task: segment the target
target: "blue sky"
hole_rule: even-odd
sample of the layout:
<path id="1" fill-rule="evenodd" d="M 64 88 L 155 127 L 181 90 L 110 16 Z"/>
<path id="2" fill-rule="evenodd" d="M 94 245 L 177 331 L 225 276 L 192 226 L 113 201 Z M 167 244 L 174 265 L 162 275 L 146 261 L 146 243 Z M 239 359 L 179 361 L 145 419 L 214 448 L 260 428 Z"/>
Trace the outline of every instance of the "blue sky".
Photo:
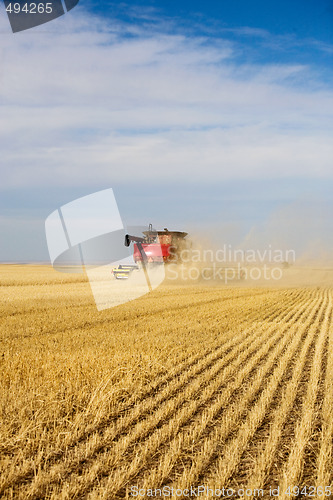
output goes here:
<path id="1" fill-rule="evenodd" d="M 140 0 L 133 2 L 93 2 L 85 4 L 91 10 L 102 15 L 115 16 L 124 20 L 150 19 L 154 16 L 170 20 L 177 19 L 184 25 L 196 19 L 202 23 L 202 31 L 207 31 L 205 27 L 219 25 L 229 28 L 247 27 L 266 30 L 275 35 L 285 34 L 289 35 L 292 33 L 301 38 L 309 37 L 328 42 L 332 42 L 332 28 L 333 8 L 331 0 L 323 0 L 319 2 L 315 0 L 295 0 L 291 2 L 287 0 L 235 0 L 231 2 L 227 0 L 170 0 L 166 1 L 148 0 Z"/>
<path id="2" fill-rule="evenodd" d="M 275 59 L 281 62 L 306 62 L 329 69 L 329 63 L 332 59 L 333 19 L 333 3 L 329 0 L 295 0 L 291 2 L 287 0 L 233 0 L 181 1 L 171 0 L 167 1 L 141 0 L 134 3 L 94 2 L 88 7 L 94 12 L 130 23 L 145 25 L 150 24 L 160 28 L 162 22 L 169 26 L 169 32 L 180 33 L 186 31 L 194 36 L 204 36 L 227 39 L 239 42 L 240 56 L 245 61 L 270 62 Z M 246 47 L 241 45 L 246 37 Z"/>
<path id="3" fill-rule="evenodd" d="M 85 2 L 81 0 L 79 6 L 61 18 L 38 28 L 12 35 L 2 4 L 0 11 L 0 114 L 1 182 L 0 190 L 1 224 L 0 260 L 47 260 L 47 252 L 44 234 L 44 219 L 60 205 L 98 190 L 113 187 L 125 222 L 136 224 L 153 222 L 156 226 L 210 233 L 235 244 L 247 241 L 251 233 L 254 245 L 273 239 L 272 231 L 286 241 L 289 236 L 277 229 L 276 219 L 294 221 L 294 234 L 302 230 L 302 253 L 315 240 L 330 251 L 332 227 L 332 121 L 333 3 L 327 0 L 265 1 L 226 0 L 192 1 Z M 310 208 L 307 225 L 300 224 L 299 208 L 305 204 Z M 318 233 L 318 217 L 326 220 Z"/>

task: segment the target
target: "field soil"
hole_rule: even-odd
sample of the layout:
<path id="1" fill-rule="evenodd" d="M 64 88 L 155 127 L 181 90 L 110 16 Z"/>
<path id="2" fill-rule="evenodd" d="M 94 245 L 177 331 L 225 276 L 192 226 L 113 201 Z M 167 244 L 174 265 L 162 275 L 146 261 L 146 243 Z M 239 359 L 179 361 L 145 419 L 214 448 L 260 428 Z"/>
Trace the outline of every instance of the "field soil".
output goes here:
<path id="1" fill-rule="evenodd" d="M 140 498 L 163 497 L 163 488 L 178 489 L 177 498 L 187 498 L 180 491 L 204 486 L 214 489 L 229 488 L 235 498 L 272 498 L 272 489 L 279 490 L 279 498 L 329 497 L 333 480 L 332 444 L 333 440 L 333 337 L 332 314 L 333 289 L 328 286 L 249 287 L 166 284 L 132 302 L 98 312 L 86 276 L 57 273 L 49 266 L 30 266 L 2 265 L 0 269 L 0 497 L 13 499 L 132 498 L 141 489 Z"/>

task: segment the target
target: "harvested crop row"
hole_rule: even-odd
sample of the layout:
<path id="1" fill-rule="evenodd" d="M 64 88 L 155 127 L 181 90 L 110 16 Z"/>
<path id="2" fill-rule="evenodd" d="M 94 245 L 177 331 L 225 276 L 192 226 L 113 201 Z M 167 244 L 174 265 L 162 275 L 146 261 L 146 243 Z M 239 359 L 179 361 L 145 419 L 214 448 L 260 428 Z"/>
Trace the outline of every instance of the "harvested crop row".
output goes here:
<path id="1" fill-rule="evenodd" d="M 331 480 L 333 430 L 330 415 L 333 399 L 332 379 L 333 361 L 328 349 L 329 333 L 332 328 L 332 291 L 315 288 L 276 289 L 272 290 L 229 288 L 167 286 L 131 303 L 98 313 L 92 302 L 89 288 L 81 280 L 53 283 L 54 275 L 42 269 L 38 277 L 32 272 L 27 278 L 11 275 L 11 286 L 0 288 L 3 356 L 0 360 L 0 403 L 3 419 L 0 429 L 0 491 L 3 498 L 126 498 L 131 483 L 147 489 L 168 485 L 179 487 L 206 482 L 218 486 L 238 484 L 267 487 L 281 442 L 290 449 L 279 465 L 280 480 L 292 461 L 296 476 L 301 481 L 307 450 L 313 441 L 311 429 L 321 421 L 321 432 L 316 431 L 316 450 L 310 455 L 314 465 L 307 468 L 307 474 L 313 474 L 313 484 Z M 298 449 L 292 434 L 287 440 L 283 430 L 292 427 L 299 434 L 302 444 Z M 248 468 L 248 453 L 252 454 L 256 467 Z M 322 407 L 312 399 L 324 398 Z"/>
<path id="2" fill-rule="evenodd" d="M 220 453 L 216 466 L 216 472 L 208 478 L 214 483 L 218 480 L 221 484 L 225 484 L 233 472 L 240 458 L 242 452 L 249 438 L 259 423 L 275 391 L 287 365 L 302 341 L 304 332 L 316 314 L 320 301 L 316 301 L 309 313 L 306 308 L 301 317 L 307 316 L 309 320 L 296 332 L 291 328 L 282 330 L 285 335 L 279 350 L 272 355 L 272 359 L 268 359 L 273 367 L 278 359 L 277 367 L 271 373 L 264 365 L 258 369 L 255 381 L 245 388 L 244 393 L 239 395 L 234 405 L 230 410 L 231 416 L 226 412 L 220 426 L 216 430 L 212 437 L 204 442 L 200 449 L 192 459 L 192 466 L 190 472 L 185 469 L 179 482 L 184 488 L 191 484 L 195 484 L 206 469 L 218 448 Z M 238 420 L 239 430 L 237 436 L 229 442 L 222 445 L 230 433 L 233 414 L 241 416 L 244 410 L 250 408 L 247 412 L 247 417 L 244 422 Z M 251 402 L 259 390 L 260 394 L 258 401 L 251 407 Z M 288 346 L 288 349 L 282 349 Z"/>
<path id="3" fill-rule="evenodd" d="M 196 355 L 196 363 L 193 365 L 194 371 L 189 370 L 190 367 L 187 361 L 183 367 L 183 375 L 179 380 L 179 376 L 182 372 L 177 371 L 174 380 L 176 383 L 175 390 L 179 390 L 182 384 L 198 373 L 211 363 L 214 359 L 218 359 L 220 355 L 228 349 L 236 340 L 236 338 L 232 338 L 231 342 L 226 342 L 222 348 L 216 345 L 216 340 L 215 343 L 215 351 L 210 354 L 205 351 L 201 357 Z M 2 479 L 2 485 L 8 484 L 22 480 L 26 480 L 30 474 L 33 474 L 32 466 L 39 468 L 44 461 L 45 464 L 45 454 L 48 458 L 48 460 L 52 460 L 52 454 L 56 455 L 52 448 L 49 450 L 44 450 L 44 454 L 39 454 L 31 464 L 31 461 L 19 464 L 15 468 L 17 472 L 12 468 L 9 472 L 9 476 L 4 476 Z M 165 399 L 164 392 L 167 395 L 172 387 L 168 386 L 166 391 L 160 393 L 156 401 L 155 397 L 151 398 L 152 406 L 148 407 L 148 411 L 153 411 L 154 407 Z M 73 432 L 65 435 L 69 438 L 62 442 L 62 448 L 70 446 L 74 441 L 76 432 Z M 139 417 L 141 410 L 139 406 L 137 406 L 132 417 L 132 421 Z M 81 446 L 85 451 L 90 449 L 90 443 L 85 443 L 83 442 Z M 77 419 L 75 423 L 76 428 L 81 431 L 85 428 L 80 425 L 80 423 Z M 92 440 L 95 444 L 95 450 L 97 445 L 96 440 L 96 436 L 92 434 Z M 242 331 L 241 336 L 246 337 L 247 333 Z M 298 297 L 292 299 L 292 304 L 294 304 Z M 72 452 L 77 456 L 77 449 Z M 107 432 L 110 433 L 111 428 L 107 428 Z M 233 332 L 231 332 L 230 336 L 234 336 Z M 273 310 L 276 311 L 276 305 Z M 127 428 L 123 426 L 124 429 Z M 103 444 L 103 439 L 101 441 Z M 59 458 L 63 455 L 61 454 Z"/>
<path id="4" fill-rule="evenodd" d="M 268 357 L 268 369 L 275 361 L 276 351 L 280 353 L 288 339 L 282 335 L 285 332 L 279 332 L 274 335 L 269 335 L 276 329 L 274 324 L 262 335 L 264 341 L 261 348 L 254 346 L 257 352 L 253 359 L 246 354 L 245 358 L 249 361 L 238 374 L 234 383 L 230 385 L 226 384 L 226 389 L 218 395 L 216 404 L 211 403 L 211 396 L 208 401 L 197 399 L 195 403 L 199 406 L 213 409 L 210 416 L 213 419 L 219 412 L 230 400 L 234 391 L 245 383 L 246 377 L 258 363 L 261 359 L 265 358 L 271 347 L 275 345 L 278 340 L 282 338 L 282 344 L 279 344 L 272 355 Z M 146 462 L 145 453 L 149 458 L 161 444 L 165 442 L 162 436 L 155 447 L 152 439 L 143 444 L 143 456 L 140 452 L 141 447 L 136 446 L 136 455 L 129 470 L 125 465 L 122 472 L 120 466 L 117 467 L 116 476 L 109 476 L 107 489 L 108 494 L 112 496 L 117 495 L 119 491 L 129 479 L 137 474 L 139 470 L 143 468 Z M 190 429 L 190 436 L 191 442 L 197 442 L 207 425 L 210 419 L 197 417 L 196 421 L 199 426 L 197 431 L 194 424 Z M 170 434 L 174 426 L 172 420 L 167 428 L 166 426 L 166 432 Z M 215 384 L 216 388 L 223 386 L 223 380 L 216 379 Z M 177 433 L 178 435 L 183 425 L 177 426 Z M 295 311 L 293 310 L 286 316 L 293 315 Z M 257 387 L 251 382 L 250 386 Z M 188 418 L 186 414 L 185 426 Z M 226 421 L 231 422 L 228 416 Z M 187 455 L 185 443 L 185 456 Z M 261 337 L 260 332 L 258 328 L 259 337 Z M 178 443 L 180 447 L 183 443 Z M 235 415 L 233 408 L 232 414 Z M 265 330 L 264 326 L 261 330 Z M 151 478 L 146 481 L 151 481 Z"/>
<path id="5" fill-rule="evenodd" d="M 134 410 L 134 414 L 130 414 L 120 422 L 120 428 L 115 425 L 107 430 L 107 435 L 103 435 L 100 439 L 94 439 L 94 447 L 89 447 L 89 455 L 87 455 L 87 446 L 81 446 L 85 453 L 78 463 L 71 464 L 69 461 L 61 464 L 61 471 L 58 466 L 51 473 L 53 477 L 58 477 L 67 470 L 74 472 L 81 462 L 94 458 L 97 453 L 104 453 L 98 457 L 98 464 L 94 469 L 95 474 L 102 476 L 113 467 L 120 468 L 124 456 L 126 459 L 124 467 L 127 468 L 128 460 L 128 454 L 131 448 L 136 449 L 140 441 L 148 437 L 150 443 L 154 440 L 154 430 L 162 425 L 167 431 L 167 435 L 178 432 L 182 422 L 186 423 L 199 407 L 206 404 L 206 400 L 212 397 L 212 392 L 219 388 L 223 381 L 221 374 L 223 368 L 227 367 L 224 377 L 230 377 L 245 360 L 249 358 L 250 354 L 255 352 L 259 345 L 263 345 L 265 351 L 270 347 L 260 335 L 254 342 L 258 331 L 243 331 L 240 337 L 241 343 L 237 343 L 238 338 L 230 340 L 236 344 L 224 358 L 220 358 L 227 347 L 214 354 L 213 362 L 204 359 L 204 366 L 198 365 L 190 372 L 185 372 L 180 380 L 175 380 L 176 388 L 166 386 L 161 403 L 157 405 L 155 399 L 160 400 L 158 395 L 145 402 L 142 406 L 138 405 Z M 198 397 L 207 384 L 215 380 L 215 385 L 212 389 L 209 385 L 203 401 Z M 120 440 L 113 451 L 114 442 L 119 434 Z M 83 482 L 85 490 L 89 485 L 88 479 Z M 160 447 L 163 439 L 163 434 L 157 442 Z M 76 449 L 72 451 L 75 457 L 80 456 Z M 193 401 L 189 408 L 186 407 L 186 401 Z M 152 411 L 147 410 L 147 403 L 152 405 Z M 44 484 L 49 484 L 50 476 L 46 479 Z M 132 431 L 130 424 L 137 422 Z M 149 450 L 153 450 L 153 445 L 149 444 Z M 91 471 L 90 466 L 88 473 L 91 477 Z M 39 494 L 43 491 L 38 489 Z M 93 482 L 96 477 L 91 478 Z M 181 408 L 185 406 L 185 411 Z M 177 421 L 176 426 L 173 421 Z"/>
<path id="6" fill-rule="evenodd" d="M 254 462 L 254 469 L 248 480 L 247 488 L 251 489 L 264 487 L 267 476 L 272 466 L 274 460 L 274 456 L 281 437 L 283 427 L 288 417 L 288 415 L 294 403 L 298 386 L 306 363 L 309 361 L 308 356 L 308 345 L 304 344 L 302 351 L 298 357 L 294 367 L 292 376 L 290 380 L 284 388 L 281 399 L 281 403 L 274 413 L 273 419 L 270 423 L 270 430 L 263 444 L 257 447 L 257 453 Z M 320 319 L 318 316 L 317 321 L 312 324 L 312 330 L 318 326 Z M 325 313 L 326 302 L 322 305 L 321 314 Z"/>

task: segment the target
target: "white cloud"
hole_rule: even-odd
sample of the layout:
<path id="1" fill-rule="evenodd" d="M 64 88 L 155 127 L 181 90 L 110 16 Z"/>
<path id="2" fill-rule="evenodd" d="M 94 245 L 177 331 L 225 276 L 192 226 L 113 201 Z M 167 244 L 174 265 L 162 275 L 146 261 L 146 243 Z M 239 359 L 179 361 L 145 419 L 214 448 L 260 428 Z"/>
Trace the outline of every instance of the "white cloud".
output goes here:
<path id="1" fill-rule="evenodd" d="M 1 55 L 4 64 L 0 71 L 1 125 L 1 166 L 3 187 L 89 184 L 97 180 L 111 186 L 113 180 L 130 179 L 134 182 L 139 180 L 192 179 L 198 182 L 216 182 L 227 178 L 299 176 L 332 177 L 332 92 L 304 84 L 312 79 L 311 68 L 301 65 L 267 64 L 263 66 L 237 63 L 236 53 L 230 41 L 161 32 L 150 33 L 137 26 L 126 25 L 89 16 L 82 10 L 76 10 L 48 26 L 14 35 L 6 33 Z M 268 33 L 256 33 L 267 40 Z M 0 24 L 0 32 L 6 29 Z"/>

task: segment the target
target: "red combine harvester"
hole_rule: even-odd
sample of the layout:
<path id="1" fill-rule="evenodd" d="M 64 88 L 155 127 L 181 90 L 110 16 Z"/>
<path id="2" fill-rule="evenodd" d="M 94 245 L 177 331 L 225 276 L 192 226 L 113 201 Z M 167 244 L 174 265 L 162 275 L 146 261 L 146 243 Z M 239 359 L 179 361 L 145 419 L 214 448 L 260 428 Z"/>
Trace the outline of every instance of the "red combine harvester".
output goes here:
<path id="1" fill-rule="evenodd" d="M 136 242 L 134 238 L 134 251 L 133 256 L 136 263 L 140 262 L 141 263 L 144 258 L 141 249 L 142 249 L 147 259 L 147 263 L 163 263 L 178 260 L 182 249 L 186 246 L 184 240 L 188 233 L 176 231 L 170 231 L 166 228 L 162 231 L 156 231 L 152 229 L 151 223 L 149 226 L 149 230 L 143 232 L 144 236 L 140 242 Z"/>
<path id="2" fill-rule="evenodd" d="M 143 231 L 144 237 L 139 237 L 126 235 L 125 244 L 127 247 L 133 241 L 133 257 L 136 265 L 120 265 L 112 271 L 116 279 L 126 279 L 132 271 L 148 264 L 158 264 L 179 261 L 181 251 L 187 247 L 187 242 L 185 239 L 188 233 L 177 231 L 170 231 L 166 228 L 162 231 L 154 231 L 150 223 L 148 231 Z"/>

